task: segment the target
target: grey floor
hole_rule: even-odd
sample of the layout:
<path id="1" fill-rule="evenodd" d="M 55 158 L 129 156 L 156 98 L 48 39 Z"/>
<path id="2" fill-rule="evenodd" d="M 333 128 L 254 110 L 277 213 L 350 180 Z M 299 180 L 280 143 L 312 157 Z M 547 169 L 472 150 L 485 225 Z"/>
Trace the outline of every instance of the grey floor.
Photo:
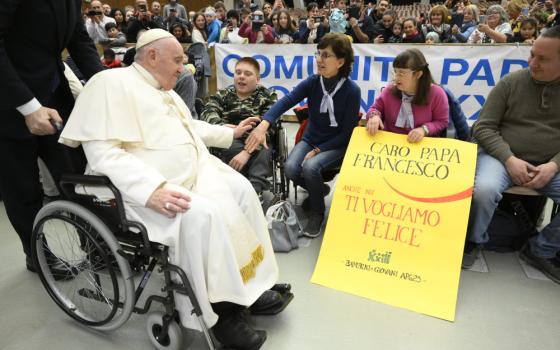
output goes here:
<path id="1" fill-rule="evenodd" d="M 527 278 L 515 254 L 485 253 L 489 273 L 462 271 L 457 303 L 456 321 L 452 323 L 431 317 L 329 289 L 309 282 L 320 249 L 322 237 L 313 240 L 305 242 L 309 245 L 286 254 L 277 254 L 282 280 L 292 284 L 295 298 L 289 307 L 280 315 L 273 317 L 259 317 L 254 320 L 256 327 L 268 331 L 268 339 L 262 350 L 337 349 L 483 349 L 560 350 L 560 286 L 550 281 Z M 3 262 L 0 266 L 0 350 L 29 349 L 81 349 L 85 350 L 116 349 L 152 349 L 145 328 L 146 315 L 133 315 L 129 322 L 115 332 L 99 333 L 81 326 L 68 317 L 51 301 L 36 275 L 26 270 L 20 243 L 5 214 L 4 205 L 0 202 L 0 254 Z M 188 349 L 207 349 L 198 334 L 189 339 Z M 306 196 L 302 191 L 299 201 Z"/>

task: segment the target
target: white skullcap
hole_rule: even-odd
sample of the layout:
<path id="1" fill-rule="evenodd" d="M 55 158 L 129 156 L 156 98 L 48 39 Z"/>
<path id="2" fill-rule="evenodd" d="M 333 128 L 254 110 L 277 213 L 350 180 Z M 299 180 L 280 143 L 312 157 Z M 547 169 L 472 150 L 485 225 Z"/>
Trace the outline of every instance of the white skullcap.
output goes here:
<path id="1" fill-rule="evenodd" d="M 155 41 L 158 40 L 166 38 L 175 38 L 171 33 L 162 29 L 150 29 L 142 34 L 139 38 L 135 47 L 138 51 L 138 49 Z"/>

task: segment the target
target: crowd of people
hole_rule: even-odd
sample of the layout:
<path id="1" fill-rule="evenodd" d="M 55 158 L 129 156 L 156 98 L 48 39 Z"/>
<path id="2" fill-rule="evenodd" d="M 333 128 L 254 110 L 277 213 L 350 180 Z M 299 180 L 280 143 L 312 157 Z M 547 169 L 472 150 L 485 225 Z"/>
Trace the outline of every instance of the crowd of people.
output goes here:
<path id="1" fill-rule="evenodd" d="M 560 0 L 505 0 L 500 3 L 496 2 L 461 0 L 447 0 L 443 3 L 421 6 L 419 10 L 411 11 L 405 6 L 391 6 L 390 0 L 331 0 L 316 2 L 306 1 L 306 9 L 288 8 L 283 0 L 265 1 L 260 8 L 249 0 L 241 0 L 237 8 L 227 9 L 222 1 L 196 11 L 188 10 L 176 0 L 171 0 L 163 6 L 157 1 L 136 0 L 135 4 L 122 9 L 114 9 L 98 0 L 94 0 L 85 14 L 88 31 L 94 42 L 110 46 L 122 45 L 123 38 L 132 43 L 136 42 L 139 33 L 150 28 L 161 28 L 169 31 L 182 43 L 232 43 L 236 44 L 257 43 L 276 44 L 299 43 L 318 43 L 323 35 L 329 32 L 341 33 L 349 36 L 353 43 L 473 43 L 532 43 L 539 34 L 560 23 Z"/>
<path id="2" fill-rule="evenodd" d="M 504 76 L 490 93 L 472 132 L 479 146 L 474 189 L 462 267 L 470 267 L 478 250 L 488 240 L 487 227 L 503 192 L 513 184 L 535 189 L 560 203 L 560 126 L 557 116 L 560 109 L 560 49 L 559 2 L 543 2 L 482 6 L 454 0 L 432 7 L 427 16 L 399 19 L 387 0 L 365 6 L 362 0 L 330 2 L 324 7 L 309 2 L 306 17 L 277 0 L 260 8 L 246 0 L 236 9 L 227 10 L 221 1 L 196 13 L 173 0 L 163 7 L 157 1 L 136 0 L 134 8 L 116 9 L 94 0 L 86 13 L 85 29 L 79 23 L 80 10 L 69 0 L 61 10 L 73 14 L 63 28 L 45 24 L 52 33 L 59 54 L 66 46 L 73 60 L 89 81 L 75 103 L 59 56 L 16 40 L 26 29 L 24 21 L 5 24 L 5 42 L 0 40 L 0 67 L 7 78 L 0 85 L 6 93 L 0 104 L 7 123 L 0 131 L 0 185 L 9 219 L 22 241 L 28 270 L 37 271 L 31 259 L 31 235 L 33 220 L 43 203 L 36 158 L 42 157 L 56 180 L 67 170 L 55 129 L 64 127 L 59 141 L 71 147 L 82 146 L 88 161 L 87 173 L 108 176 L 123 194 L 128 216 L 147 225 L 150 239 L 172 246 L 171 260 L 191 275 L 207 324 L 223 344 L 236 349 L 257 349 L 266 341 L 266 333 L 255 329 L 243 316 L 246 308 L 256 303 L 276 302 L 269 292 L 279 275 L 259 196 L 270 188 L 268 143 L 276 122 L 286 110 L 307 97 L 309 118 L 302 140 L 291 150 L 284 165 L 287 178 L 310 194 L 301 206 L 308 215 L 305 235 L 317 238 L 325 219 L 325 195 L 331 190 L 324 185 L 323 172 L 341 166 L 353 129 L 359 121 L 360 89 L 349 77 L 354 59 L 352 43 L 443 42 L 500 43 L 521 41 L 533 44 L 528 67 Z M 259 85 L 261 67 L 255 59 L 246 56 L 236 62 L 233 85 L 210 96 L 197 121 L 192 116 L 195 85 L 181 42 L 279 43 L 316 43 L 317 73 L 305 79 L 279 101 L 274 91 Z M 367 131 L 373 135 L 381 129 L 407 135 L 408 142 L 417 143 L 427 136 L 440 136 L 451 121 L 467 135 L 464 117 L 455 120 L 452 95 L 433 81 L 428 62 L 419 49 L 405 49 L 393 61 L 394 80 L 376 99 L 365 115 Z M 521 251 L 520 257 L 560 284 L 560 215 L 535 235 Z M 126 68 L 103 70 L 92 42 L 108 46 L 103 65 L 118 67 L 110 52 L 125 41 L 136 42 L 133 60 Z M 17 9 L 0 8 L 12 15 L 54 10 L 24 3 Z M 182 321 L 189 318 L 187 304 L 178 296 L 177 303 Z M 222 148 L 215 158 L 206 147 Z"/>

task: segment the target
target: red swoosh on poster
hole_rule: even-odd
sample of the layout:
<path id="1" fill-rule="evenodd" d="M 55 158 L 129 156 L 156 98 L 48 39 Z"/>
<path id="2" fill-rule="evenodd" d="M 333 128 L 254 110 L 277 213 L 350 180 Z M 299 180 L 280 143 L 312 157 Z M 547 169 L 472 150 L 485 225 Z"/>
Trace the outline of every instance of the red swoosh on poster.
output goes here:
<path id="1" fill-rule="evenodd" d="M 456 201 L 471 197 L 473 190 L 473 186 L 461 192 L 445 196 L 435 197 L 418 197 L 409 195 L 399 190 L 394 187 L 384 178 L 383 179 L 385 182 L 393 191 L 402 196 L 408 199 L 420 202 L 431 203 L 443 203 Z"/>

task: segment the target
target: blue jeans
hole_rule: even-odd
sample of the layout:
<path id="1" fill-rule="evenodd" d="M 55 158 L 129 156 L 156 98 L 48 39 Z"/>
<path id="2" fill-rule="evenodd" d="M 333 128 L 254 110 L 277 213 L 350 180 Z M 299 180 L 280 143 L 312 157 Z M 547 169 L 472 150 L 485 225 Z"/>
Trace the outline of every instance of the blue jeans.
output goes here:
<path id="1" fill-rule="evenodd" d="M 308 192 L 309 196 L 310 210 L 315 213 L 324 214 L 325 206 L 323 192 L 323 185 L 324 183 L 322 173 L 324 171 L 333 169 L 341 165 L 345 153 L 345 149 L 338 149 L 321 152 L 315 156 L 303 162 L 303 158 L 314 148 L 304 141 L 300 141 L 291 151 L 285 164 L 285 174 L 288 179 L 292 181 L 298 186 L 305 188 Z"/>
<path id="2" fill-rule="evenodd" d="M 505 190 L 514 185 L 504 165 L 497 159 L 489 155 L 479 146 L 476 170 L 474 191 L 473 195 L 467 232 L 467 239 L 472 242 L 477 243 L 486 243 L 489 239 L 487 229 L 496 208 Z M 542 258 L 552 258 L 560 249 L 560 215 L 556 215 L 550 223 L 539 234 L 530 240 L 531 249 L 534 254 Z M 537 191 L 550 198 L 556 203 L 560 203 L 560 174 L 556 174 L 546 186 Z"/>

